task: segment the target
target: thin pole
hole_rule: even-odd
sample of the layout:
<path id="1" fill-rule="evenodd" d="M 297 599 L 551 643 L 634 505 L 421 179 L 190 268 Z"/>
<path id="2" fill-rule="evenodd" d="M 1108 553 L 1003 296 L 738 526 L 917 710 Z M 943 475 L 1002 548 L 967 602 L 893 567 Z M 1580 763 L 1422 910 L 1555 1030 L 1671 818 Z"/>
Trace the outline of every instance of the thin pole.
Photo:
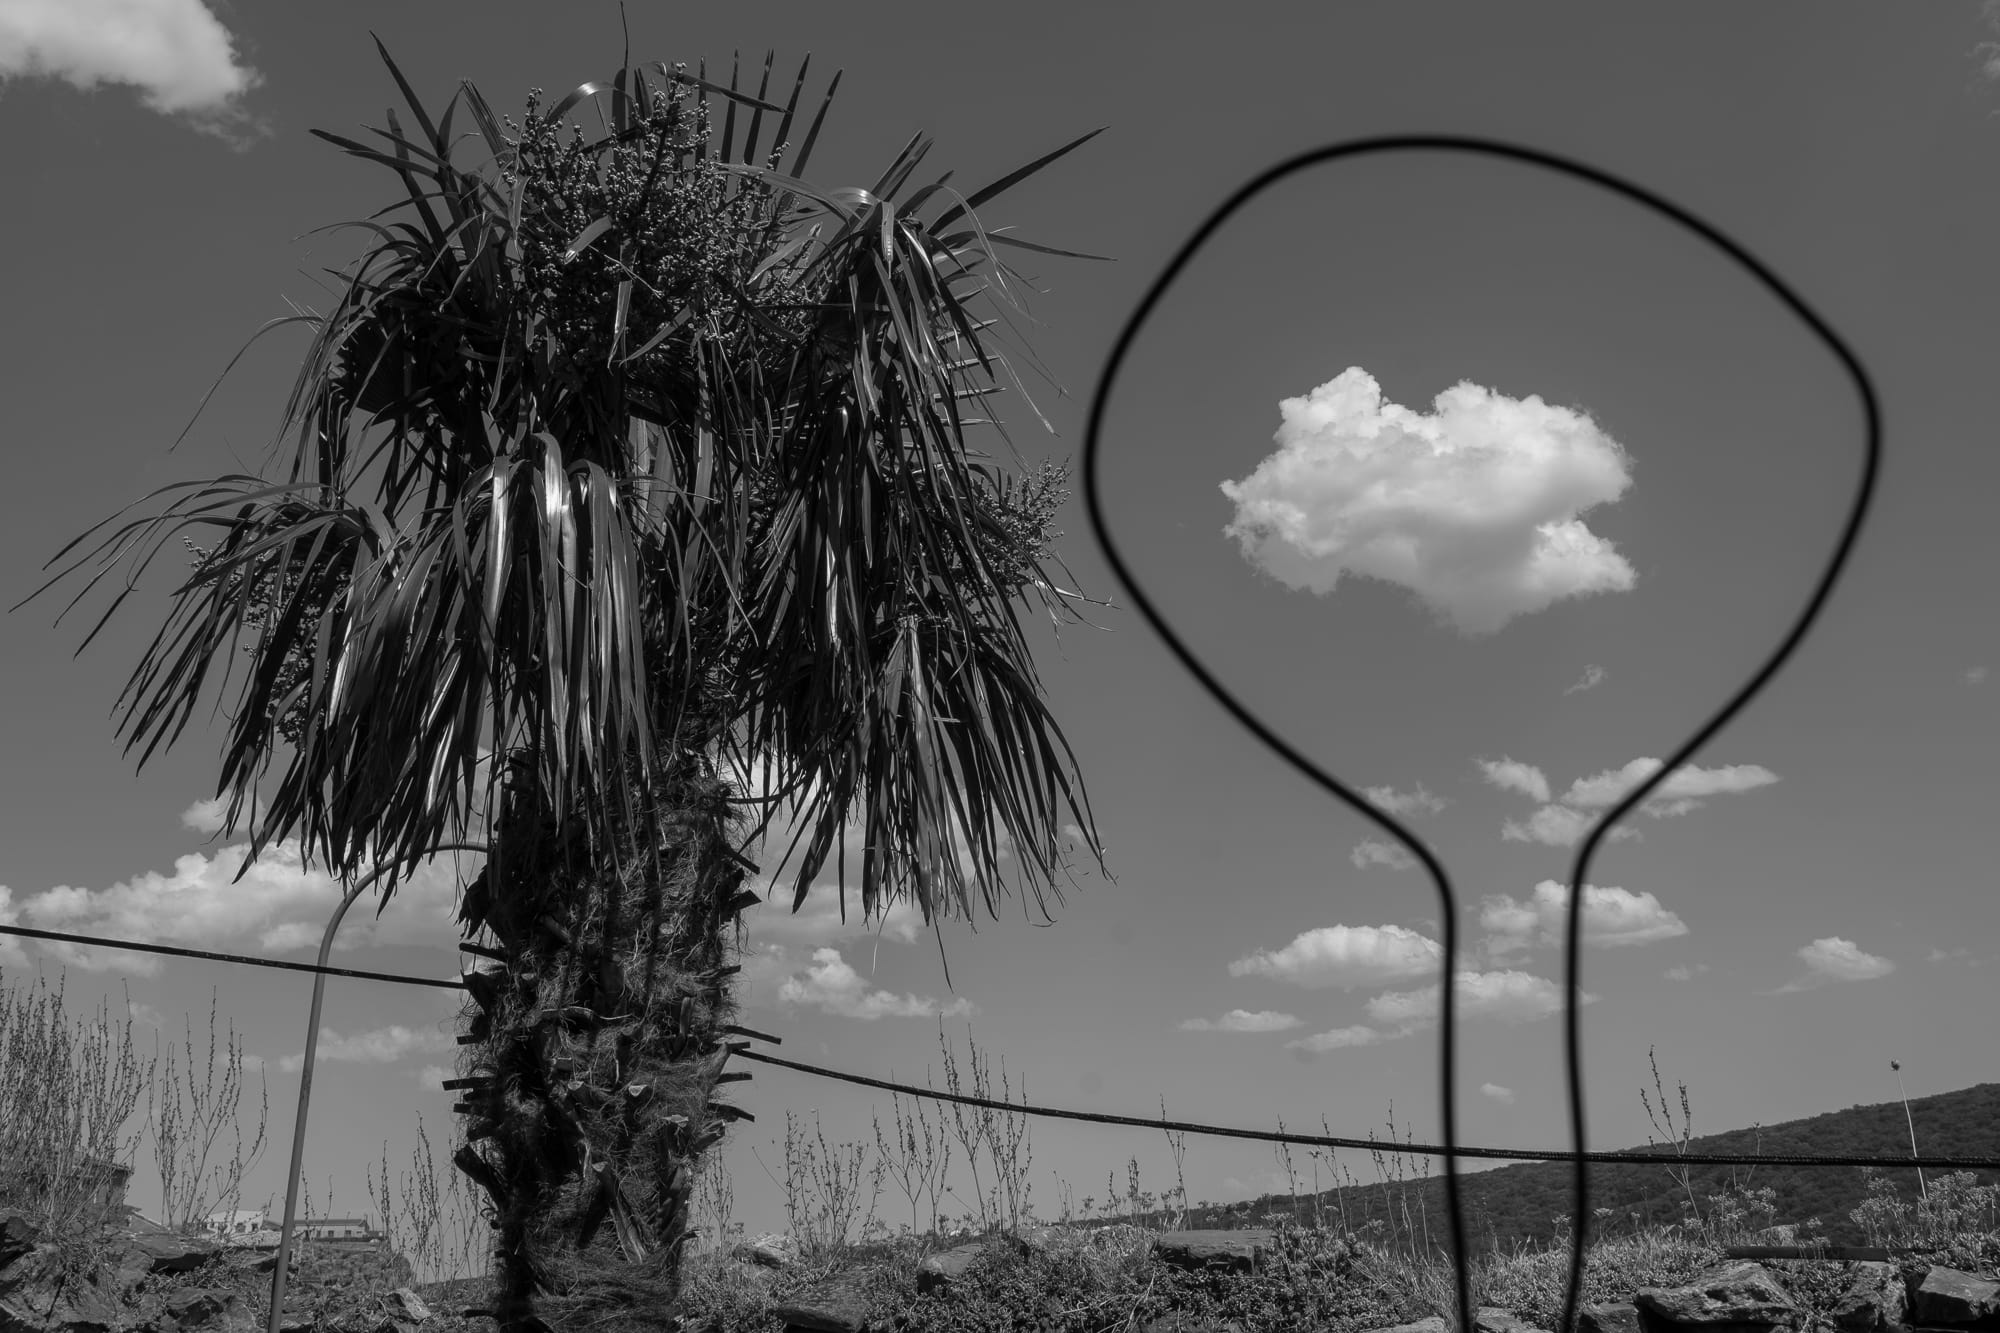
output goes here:
<path id="1" fill-rule="evenodd" d="M 1907 1096 L 1900 1073 L 1900 1062 L 1892 1058 L 1891 1065 L 1896 1074 L 1899 1088 L 1899 1092 L 1906 1115 L 1906 1121 L 1909 1131 L 1913 1157 L 1919 1156 L 1912 1117 L 1910 1111 Z M 1922 1168 L 1918 1167 L 1920 1187 L 1920 1197 L 1927 1203 L 1927 1188 Z"/>
<path id="2" fill-rule="evenodd" d="M 293 1239 L 297 1201 L 326 976 L 319 972 L 314 977 L 309 1019 L 295 1119 L 284 1217 L 276 1264 L 273 1273 L 266 1333 L 279 1333 Z M 349 907 L 379 873 L 379 869 L 350 888 L 328 921 L 319 952 L 319 963 L 324 967 L 337 931 Z"/>
<path id="3" fill-rule="evenodd" d="M 296 1210 L 326 976 L 325 971 L 315 972 L 292 1144 L 284 1218 L 276 1264 L 273 1273 L 266 1333 L 279 1333 L 296 1219 Z M 330 917 L 319 950 L 318 967 L 325 968 L 335 936 L 347 912 L 358 896 L 388 868 L 380 866 L 352 886 Z M 447 851 L 486 851 L 483 845 L 454 843 L 441 846 L 431 854 Z"/>

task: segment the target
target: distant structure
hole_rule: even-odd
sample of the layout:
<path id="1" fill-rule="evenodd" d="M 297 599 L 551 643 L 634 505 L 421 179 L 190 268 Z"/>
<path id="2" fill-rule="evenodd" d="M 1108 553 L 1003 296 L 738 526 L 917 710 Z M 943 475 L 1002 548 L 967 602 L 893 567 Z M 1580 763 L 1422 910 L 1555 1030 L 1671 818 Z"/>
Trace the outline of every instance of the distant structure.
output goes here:
<path id="1" fill-rule="evenodd" d="M 87 1156 L 79 1165 L 54 1175 L 44 1166 L 16 1168 L 0 1166 L 0 1201 L 82 1193 L 107 1214 L 123 1213 L 126 1186 L 133 1172 L 132 1167 L 105 1159 Z"/>
<path id="2" fill-rule="evenodd" d="M 247 1237 L 268 1229 L 266 1210 L 261 1209 L 240 1209 L 209 1214 L 204 1220 L 202 1229 L 209 1234 L 228 1240 L 235 1237 Z"/>
<path id="3" fill-rule="evenodd" d="M 298 1223 L 298 1234 L 305 1238 L 319 1240 L 374 1240 L 381 1234 L 373 1230 L 367 1218 L 316 1218 L 312 1219 L 300 1219 Z"/>
<path id="4" fill-rule="evenodd" d="M 265 1208 L 213 1213 L 204 1221 L 203 1231 L 220 1239 L 227 1245 L 274 1250 L 279 1243 L 282 1219 L 271 1215 Z M 373 1228 L 369 1219 L 364 1217 L 298 1218 L 295 1233 L 296 1239 L 320 1242 L 342 1242 L 348 1246 L 373 1245 L 386 1239 L 385 1234 Z"/>

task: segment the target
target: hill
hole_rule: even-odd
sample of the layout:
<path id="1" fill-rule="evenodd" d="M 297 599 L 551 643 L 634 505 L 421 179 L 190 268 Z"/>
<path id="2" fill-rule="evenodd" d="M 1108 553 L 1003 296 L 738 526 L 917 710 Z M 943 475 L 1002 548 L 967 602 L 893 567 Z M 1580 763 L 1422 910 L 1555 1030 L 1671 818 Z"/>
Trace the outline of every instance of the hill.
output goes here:
<path id="1" fill-rule="evenodd" d="M 1687 1150 L 1723 1154 L 1840 1154 L 1896 1156 L 1910 1152 L 1910 1132 L 1900 1101 L 1851 1108 L 1794 1121 L 1691 1138 Z M 1523 1163 L 1462 1176 L 1470 1235 L 1478 1245 L 1548 1242 L 1570 1210 L 1570 1166 L 1564 1163 Z M 1777 1223 L 1797 1223 L 1816 1217 L 1836 1242 L 1860 1244 L 1864 1236 L 1848 1214 L 1867 1196 L 1861 1168 L 1756 1167 L 1690 1167 L 1689 1180 L 1704 1216 L 1710 1195 L 1722 1192 L 1734 1175 L 1747 1187 L 1775 1189 Z M 1909 1102 L 1919 1147 L 1928 1154 L 2000 1157 L 2000 1084 L 1984 1084 Z M 1405 1213 L 1419 1234 L 1427 1223 L 1432 1237 L 1442 1239 L 1445 1215 L 1442 1184 L 1434 1162 L 1429 1180 L 1407 1178 L 1422 1169 L 1404 1158 L 1404 1181 L 1347 1186 L 1320 1194 L 1320 1209 L 1358 1231 L 1376 1218 L 1403 1228 Z M 1594 1164 L 1591 1168 L 1592 1206 L 1613 1209 L 1606 1224 L 1614 1234 L 1631 1229 L 1635 1212 L 1641 1225 L 1678 1221 L 1687 1194 L 1665 1166 Z M 1213 1211 L 1189 1225 L 1260 1224 L 1266 1211 L 1292 1212 L 1290 1195 L 1266 1195 L 1225 1215 Z M 1914 1199 L 1918 1188 L 1913 1168 L 1886 1171 L 1904 1199 Z M 1312 1197 L 1303 1192 L 1297 1201 L 1302 1218 L 1312 1217 Z M 2000 1182 L 2000 1173 L 1980 1172 L 1980 1184 Z"/>

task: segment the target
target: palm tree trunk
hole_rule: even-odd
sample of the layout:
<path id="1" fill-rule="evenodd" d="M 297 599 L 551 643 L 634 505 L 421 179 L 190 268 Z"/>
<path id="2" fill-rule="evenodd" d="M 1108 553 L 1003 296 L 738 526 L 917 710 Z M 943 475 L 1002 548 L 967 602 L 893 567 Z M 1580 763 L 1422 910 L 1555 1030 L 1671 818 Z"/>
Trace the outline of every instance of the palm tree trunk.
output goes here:
<path id="1" fill-rule="evenodd" d="M 691 1237 L 690 1201 L 704 1156 L 745 1112 L 714 1100 L 718 1083 L 749 1077 L 722 1071 L 731 1049 L 722 1041 L 735 1014 L 726 931 L 759 895 L 743 886 L 749 867 L 735 851 L 728 790 L 699 752 L 685 751 L 640 823 L 653 837 L 626 836 L 614 855 L 561 838 L 551 823 L 515 815 L 503 829 L 487 872 L 467 890 L 461 915 L 470 933 L 491 933 L 490 962 L 468 978 L 468 1077 L 461 1079 L 467 1141 L 453 1160 L 489 1194 L 497 1231 L 495 1315 L 504 1333 L 535 1333 L 624 1311 L 654 1320 L 678 1300 L 682 1248 Z"/>

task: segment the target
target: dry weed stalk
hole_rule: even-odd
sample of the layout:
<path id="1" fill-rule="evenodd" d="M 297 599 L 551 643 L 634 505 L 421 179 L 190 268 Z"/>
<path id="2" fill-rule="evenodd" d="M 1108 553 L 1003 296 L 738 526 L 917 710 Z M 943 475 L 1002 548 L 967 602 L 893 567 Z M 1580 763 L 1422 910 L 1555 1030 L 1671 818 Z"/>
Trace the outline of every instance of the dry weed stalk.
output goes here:
<path id="1" fill-rule="evenodd" d="M 53 992 L 40 977 L 31 992 L 0 986 L 0 1203 L 28 1211 L 50 1235 L 65 1241 L 91 1238 L 111 1213 L 118 1195 L 117 1176 L 136 1148 L 144 1127 L 128 1139 L 122 1134 L 154 1072 L 154 1063 L 142 1063 L 133 1050 L 130 1018 L 115 1024 L 104 1001 L 93 1016 L 72 1023 L 66 1012 L 64 981 Z"/>
<path id="2" fill-rule="evenodd" d="M 213 1210 L 233 1211 L 240 1202 L 242 1181 L 264 1151 L 268 1121 L 268 1078 L 264 1078 L 257 1126 L 248 1148 L 239 1117 L 246 1059 L 241 1037 L 230 1022 L 223 1043 L 218 1047 L 217 994 L 212 991 L 207 1058 L 198 1077 L 191 1021 L 187 1020 L 184 1036 L 185 1065 L 176 1062 L 171 1044 L 155 1062 L 160 1076 L 147 1084 L 148 1115 L 162 1190 L 163 1224 L 174 1230 L 192 1230 Z M 226 1157 L 221 1143 L 226 1129 L 232 1138 Z"/>

